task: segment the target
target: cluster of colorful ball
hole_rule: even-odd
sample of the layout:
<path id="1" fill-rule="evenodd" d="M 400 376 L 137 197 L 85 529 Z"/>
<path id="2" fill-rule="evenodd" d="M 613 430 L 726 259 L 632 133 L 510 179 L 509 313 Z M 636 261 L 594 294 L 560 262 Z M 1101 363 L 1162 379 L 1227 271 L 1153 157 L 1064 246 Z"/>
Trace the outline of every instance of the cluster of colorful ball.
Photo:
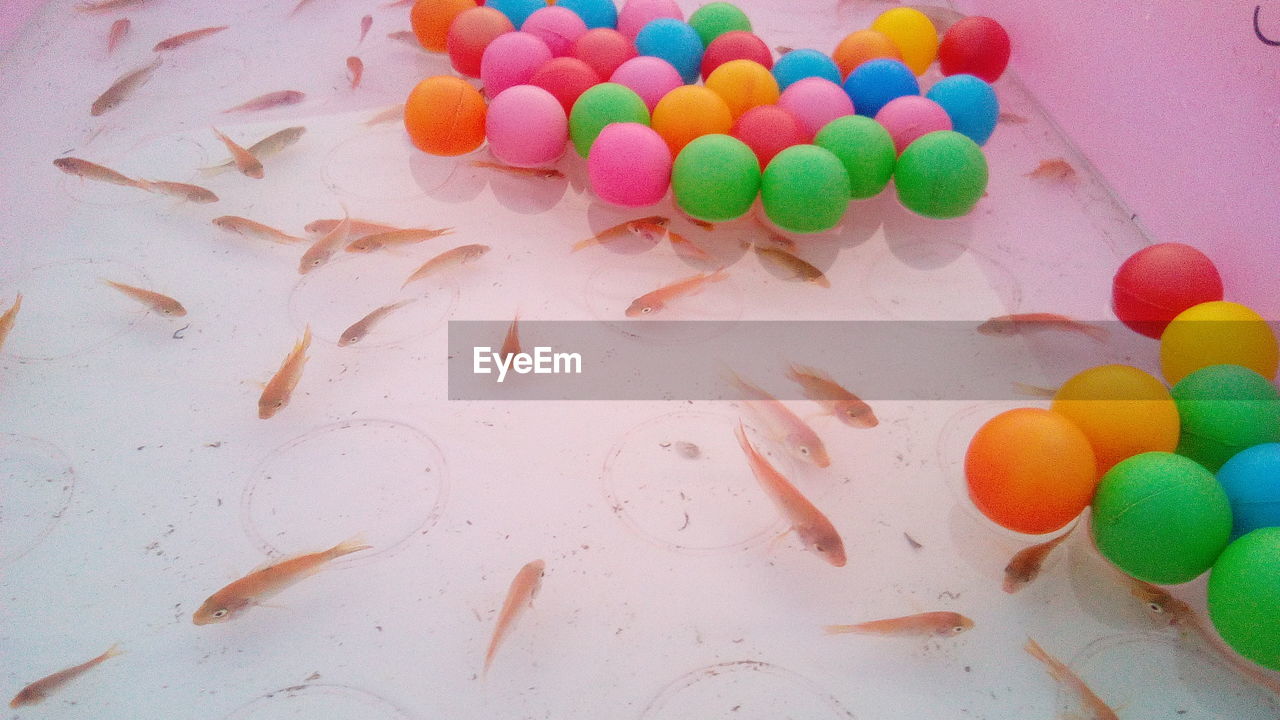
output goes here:
<path id="1" fill-rule="evenodd" d="M 1099 551 L 1121 570 L 1145 582 L 1183 584 L 1211 569 L 1207 601 L 1213 625 L 1234 649 L 1263 666 L 1280 670 L 1280 628 L 1271 620 L 1280 615 L 1280 394 L 1275 385 L 1279 350 L 1274 332 L 1259 315 L 1245 306 L 1224 301 L 1221 278 L 1209 257 L 1187 245 L 1167 244 L 1148 247 L 1125 261 L 1114 278 L 1113 305 L 1117 316 L 1132 329 L 1161 341 L 1160 357 L 1165 383 L 1138 368 L 1120 365 L 1098 366 L 1076 375 L 1057 390 L 1050 409 L 1018 408 L 995 417 L 974 434 L 965 460 L 970 497 L 987 518 L 1022 533 L 1047 533 L 1064 526 L 1092 504 L 1092 535 Z"/>
<path id="2" fill-rule="evenodd" d="M 619 11 L 610 0 L 487 0 L 418 0 L 410 14 L 414 30 L 426 50 L 446 52 L 458 74 L 483 81 L 484 94 L 462 78 L 444 75 L 426 79 L 411 92 L 406 105 L 405 124 L 413 143 L 428 154 L 458 155 L 476 150 L 487 140 L 493 156 L 513 166 L 532 167 L 557 161 L 569 142 L 587 161 L 591 188 L 602 200 L 629 208 L 657 203 L 671 189 L 677 206 L 694 218 L 718 222 L 743 216 L 759 196 L 766 214 L 778 227 L 800 233 L 825 231 L 837 225 L 851 200 L 876 196 L 893 180 L 902 205 L 927 217 L 949 218 L 967 214 L 984 193 L 989 175 L 981 146 L 995 129 L 999 109 L 991 84 L 1002 74 L 1009 58 L 1009 37 L 994 19 L 968 16 L 948 28 L 941 40 L 933 22 L 918 10 L 897 7 L 880 15 L 870 27 L 845 37 L 831 57 L 811 49 L 789 51 L 777 60 L 740 9 L 723 1 L 702 6 L 686 19 L 674 0 L 628 0 Z M 917 78 L 937 59 L 945 76 L 922 95 Z"/>

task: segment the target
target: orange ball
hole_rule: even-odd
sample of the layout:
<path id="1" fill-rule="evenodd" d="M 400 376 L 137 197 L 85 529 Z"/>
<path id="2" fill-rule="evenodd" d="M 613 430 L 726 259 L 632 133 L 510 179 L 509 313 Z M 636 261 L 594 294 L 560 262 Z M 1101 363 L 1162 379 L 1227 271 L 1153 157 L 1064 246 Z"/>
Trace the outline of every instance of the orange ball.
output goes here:
<path id="1" fill-rule="evenodd" d="M 411 9 L 410 19 L 412 29 L 423 47 L 431 52 L 444 52 L 449 28 L 459 13 L 477 6 L 476 0 L 418 0 Z"/>
<path id="2" fill-rule="evenodd" d="M 475 150 L 484 142 L 487 106 L 480 92 L 462 79 L 454 76 L 435 76 L 422 81 L 409 93 L 404 112 L 405 127 L 414 145 L 425 152 L 442 156 L 456 156 Z"/>
<path id="3" fill-rule="evenodd" d="M 652 113 L 651 126 L 664 140 L 671 150 L 673 157 L 678 155 L 681 149 L 695 138 L 709 134 L 728 134 L 732 128 L 733 120 L 729 107 L 717 93 L 703 86 L 685 85 L 674 88 L 657 103 Z"/>
<path id="4" fill-rule="evenodd" d="M 1091 501 L 1098 477 L 1094 452 L 1086 435 L 1067 418 L 1053 411 L 1034 408 L 1021 408 L 1005 412 L 988 421 L 971 440 L 965 460 L 965 471 L 971 499 L 982 513 L 1001 526 L 1021 533 L 1042 534 L 1058 530 L 1080 514 Z"/>
<path id="5" fill-rule="evenodd" d="M 865 29 L 851 33 L 842 40 L 835 49 L 832 55 L 843 77 L 847 77 L 856 67 L 868 60 L 880 58 L 888 58 L 901 61 L 903 56 L 896 44 L 885 34 L 877 30 Z"/>
<path id="6" fill-rule="evenodd" d="M 504 13 L 490 7 L 472 7 L 458 14 L 449 27 L 445 45 L 453 68 L 458 72 L 469 77 L 480 77 L 481 60 L 485 50 L 494 39 L 505 33 L 515 31 L 514 26 Z"/>

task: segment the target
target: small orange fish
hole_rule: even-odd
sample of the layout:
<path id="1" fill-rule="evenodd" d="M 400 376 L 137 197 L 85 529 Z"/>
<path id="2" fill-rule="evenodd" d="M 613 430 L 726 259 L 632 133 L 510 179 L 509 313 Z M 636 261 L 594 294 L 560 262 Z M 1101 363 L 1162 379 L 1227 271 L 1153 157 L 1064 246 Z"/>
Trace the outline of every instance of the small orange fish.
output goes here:
<path id="1" fill-rule="evenodd" d="M 229 584 L 211 595 L 193 615 L 193 622 L 196 626 L 229 621 L 253 606 L 275 595 L 302 580 L 318 572 L 333 560 L 371 547 L 357 537 L 343 542 L 325 551 L 294 556 L 263 567 Z"/>
<path id="2" fill-rule="evenodd" d="M 187 314 L 185 308 L 176 300 L 168 296 L 148 290 L 108 280 L 101 281 L 135 300 L 164 315 L 174 317 L 181 317 Z"/>
<path id="3" fill-rule="evenodd" d="M 363 75 L 364 67 L 362 60 L 356 56 L 349 56 L 346 60 L 346 66 L 350 75 L 350 83 L 352 89 L 356 89 L 359 85 Z"/>
<path id="4" fill-rule="evenodd" d="M 947 611 L 937 611 L 848 625 L 829 625 L 825 627 L 826 634 L 843 634 L 847 633 L 872 634 L 890 636 L 927 636 L 950 637 L 960 634 L 974 627 L 974 621 L 958 613 Z"/>
<path id="5" fill-rule="evenodd" d="M 1066 181 L 1072 179 L 1077 175 L 1076 170 L 1064 159 L 1059 157 L 1041 161 L 1037 167 L 1025 176 L 1035 179 Z"/>
<path id="6" fill-rule="evenodd" d="M 420 51 L 426 52 L 425 48 L 422 46 L 415 33 L 408 31 L 397 31 L 388 33 L 387 38 L 393 40 L 398 41 L 412 46 L 416 49 Z"/>
<path id="7" fill-rule="evenodd" d="M 306 131 L 304 126 L 294 126 L 276 132 L 256 142 L 248 147 L 247 151 L 256 158 L 260 160 L 276 154 L 297 142 Z M 200 172 L 205 175 L 216 175 L 222 172 L 236 167 L 235 157 L 219 165 L 201 168 Z"/>
<path id="8" fill-rule="evenodd" d="M 364 339 L 377 323 L 389 314 L 417 300 L 415 297 L 386 305 L 376 308 L 344 331 L 340 337 L 337 345 L 344 347 L 354 344 Z"/>
<path id="9" fill-rule="evenodd" d="M 68 174 L 85 179 L 130 187 L 139 187 L 137 181 L 107 167 L 78 158 L 72 157 L 64 157 L 53 160 L 53 165 Z"/>
<path id="10" fill-rule="evenodd" d="M 296 104 L 305 99 L 305 93 L 293 90 L 270 92 L 223 111 L 223 113 L 259 111 L 277 107 Z"/>
<path id="11" fill-rule="evenodd" d="M 434 229 L 426 228 L 398 229 L 379 232 L 362 236 L 346 245 L 345 251 L 366 253 L 375 251 L 379 249 L 417 243 L 452 233 L 453 228 Z"/>
<path id="12" fill-rule="evenodd" d="M 362 43 L 371 28 L 373 21 L 373 17 L 370 15 L 366 15 L 362 17 L 360 24 L 360 34 L 358 44 Z"/>
<path id="13" fill-rule="evenodd" d="M 747 406 L 751 409 L 777 431 L 787 449 L 803 460 L 821 468 L 830 466 L 830 459 L 823 443 L 815 431 L 785 405 L 763 389 L 746 381 L 732 371 L 728 371 L 729 380 L 742 395 Z"/>
<path id="14" fill-rule="evenodd" d="M 211 128 L 215 135 L 227 148 L 232 155 L 236 168 L 243 174 L 251 178 L 258 179 L 263 178 L 264 174 L 262 163 L 251 153 L 215 128 Z"/>
<path id="15" fill-rule="evenodd" d="M 1106 329 L 1059 314 L 1047 313 L 1024 313 L 995 317 L 990 319 L 978 327 L 978 332 L 984 335 L 1006 337 L 1024 333 L 1040 331 L 1052 331 L 1075 332 L 1084 334 L 1099 342 L 1105 342 L 1109 335 Z"/>
<path id="16" fill-rule="evenodd" d="M 1082 679 L 1062 662 L 1051 656 L 1032 639 L 1029 636 L 1023 649 L 1046 666 L 1051 677 L 1065 688 L 1076 694 L 1090 715 L 1090 720 L 1119 720 L 1117 714 L 1089 688 Z"/>
<path id="17" fill-rule="evenodd" d="M 1002 122 L 1010 124 L 1024 124 L 1028 122 L 1027 118 L 1018 114 L 1010 112 L 1000 112 L 998 115 L 998 122 Z"/>
<path id="18" fill-rule="evenodd" d="M 402 284 L 402 288 L 415 281 L 452 266 L 465 264 L 482 256 L 491 250 L 489 246 L 480 244 L 470 244 L 453 248 L 438 255 L 429 260 L 412 273 Z"/>
<path id="19" fill-rule="evenodd" d="M 15 323 L 17 315 L 21 307 L 23 295 L 18 293 L 15 300 L 8 310 L 0 316 L 0 349 L 2 349 L 5 341 Z"/>
<path id="20" fill-rule="evenodd" d="M 144 4 L 150 0 L 99 0 L 96 2 L 87 2 L 81 3 L 76 6 L 76 10 L 83 12 L 102 12 L 124 8 Z"/>
<path id="21" fill-rule="evenodd" d="M 312 335 L 308 324 L 303 336 L 296 344 L 279 369 L 264 388 L 258 403 L 260 419 L 269 419 L 287 404 L 300 379 L 307 360 L 306 352 L 310 346 Z"/>
<path id="22" fill-rule="evenodd" d="M 1049 540 L 1025 548 L 1014 555 L 1004 569 L 1004 579 L 1002 585 L 1004 592 L 1012 594 L 1017 592 L 1037 578 L 1042 568 L 1043 563 L 1050 553 L 1070 536 L 1077 525 L 1058 536 Z"/>
<path id="23" fill-rule="evenodd" d="M 564 174 L 559 170 L 554 168 L 522 167 L 517 167 L 504 164 L 485 161 L 473 161 L 469 163 L 474 167 L 496 170 L 519 177 L 528 177 L 546 179 L 563 178 Z"/>
<path id="24" fill-rule="evenodd" d="M 51 674 L 24 687 L 10 702 L 10 708 L 16 708 L 36 704 L 44 700 L 52 693 L 58 690 L 63 686 L 110 658 L 120 655 L 121 651 L 116 643 L 100 655 L 90 660 L 70 668 Z"/>
<path id="25" fill-rule="evenodd" d="M 576 243 L 571 248 L 572 253 L 593 245 L 601 245 L 610 241 L 626 237 L 641 237 L 649 241 L 657 241 L 665 232 L 671 220 L 667 217 L 655 215 L 627 221 L 606 229 L 591 237 Z"/>
<path id="26" fill-rule="evenodd" d="M 199 204 L 207 204 L 219 201 L 218 196 L 205 188 L 191 184 L 165 181 L 151 181 L 140 179 L 136 181 L 136 186 L 149 192 L 163 194 Z"/>
<path id="27" fill-rule="evenodd" d="M 540 590 L 542 579 L 545 573 L 545 562 L 539 559 L 529 562 L 520 569 L 510 584 L 503 606 L 500 612 L 485 656 L 483 672 L 487 673 L 501 644 L 514 628 L 516 621 L 527 605 L 532 608 L 532 601 Z"/>
<path id="28" fill-rule="evenodd" d="M 704 288 L 707 284 L 725 280 L 728 276 L 723 267 L 711 273 L 701 273 L 672 283 L 645 294 L 635 299 L 625 311 L 627 317 L 640 317 L 657 312 L 665 308 L 667 303 L 679 297 L 695 294 Z"/>
<path id="29" fill-rule="evenodd" d="M 114 21 L 109 30 L 107 40 L 107 54 L 110 55 L 128 34 L 131 27 L 130 19 L 126 18 L 122 18 Z"/>
<path id="30" fill-rule="evenodd" d="M 852 427 L 866 429 L 875 427 L 880 423 L 868 404 L 820 371 L 812 368 L 791 363 L 786 376 L 800 385 L 806 397 L 825 406 L 843 423 Z"/>
<path id="31" fill-rule="evenodd" d="M 717 226 L 713 223 L 689 216 L 684 216 L 687 221 L 707 231 L 714 231 Z"/>
<path id="32" fill-rule="evenodd" d="M 350 218 L 350 233 L 354 235 L 362 235 L 386 232 L 401 229 L 395 226 L 371 221 Z M 304 230 L 309 233 L 327 233 L 331 231 L 344 221 L 341 217 L 332 219 L 321 219 L 312 221 L 305 226 Z"/>
<path id="33" fill-rule="evenodd" d="M 499 352 L 499 356 L 504 360 L 512 356 L 521 352 L 518 326 L 519 314 L 518 312 L 510 325 Z"/>
<path id="34" fill-rule="evenodd" d="M 245 218 L 237 216 L 221 216 L 212 220 L 213 224 L 225 230 L 247 237 L 266 240 L 282 244 L 289 244 L 305 242 L 306 238 L 290 235 L 270 226 Z"/>
<path id="35" fill-rule="evenodd" d="M 95 100 L 91 107 L 91 116 L 97 117 L 113 109 L 130 97 L 133 92 L 147 82 L 155 71 L 162 63 L 162 57 L 157 57 L 152 63 L 124 74 L 119 78 Z"/>
<path id="36" fill-rule="evenodd" d="M 153 51 L 158 52 L 172 50 L 203 38 L 220 32 L 226 30 L 230 26 L 214 26 L 185 32 L 168 38 L 159 42 L 153 47 Z"/>
<path id="37" fill-rule="evenodd" d="M 777 248 L 755 246 L 755 252 L 760 259 L 782 269 L 794 278 L 826 288 L 832 287 L 830 282 L 822 271 L 816 267 L 791 253 Z"/>
<path id="38" fill-rule="evenodd" d="M 363 123 L 367 127 L 397 120 L 402 118 L 404 114 L 404 105 L 400 104 L 388 108 L 375 115 Z"/>
<path id="39" fill-rule="evenodd" d="M 805 497 L 752 446 L 745 433 L 743 425 L 740 421 L 735 430 L 736 437 L 743 451 L 746 455 L 754 476 L 791 524 L 791 529 L 796 532 L 805 548 L 814 552 L 834 567 L 842 567 L 847 563 L 842 538 L 827 517 Z"/>
<path id="40" fill-rule="evenodd" d="M 319 239 L 305 252 L 300 261 L 298 270 L 299 274 L 305 274 L 311 270 L 326 263 L 337 250 L 341 246 L 348 240 L 351 224 L 349 217 L 347 217 Z"/>
<path id="41" fill-rule="evenodd" d="M 787 46 L 780 46 L 776 46 L 776 47 L 773 49 L 781 55 L 785 55 L 794 51 L 794 48 Z"/>
<path id="42" fill-rule="evenodd" d="M 708 261 L 712 259 L 711 255 L 699 246 L 684 236 L 672 231 L 668 230 L 666 234 L 673 248 L 679 253 L 689 255 L 699 260 Z"/>

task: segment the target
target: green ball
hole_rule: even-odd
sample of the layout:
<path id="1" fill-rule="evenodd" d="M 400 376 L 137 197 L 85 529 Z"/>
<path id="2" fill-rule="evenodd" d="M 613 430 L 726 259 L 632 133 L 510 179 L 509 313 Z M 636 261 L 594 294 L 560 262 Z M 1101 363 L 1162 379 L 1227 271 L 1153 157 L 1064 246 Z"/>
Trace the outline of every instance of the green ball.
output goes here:
<path id="1" fill-rule="evenodd" d="M 628 87 L 614 83 L 600 83 L 586 90 L 573 105 L 569 119 L 570 137 L 578 154 L 584 158 L 588 157 L 591 146 L 604 127 L 613 123 L 638 123 L 648 126 L 650 122 L 650 115 L 647 106 L 641 97 Z"/>
<path id="2" fill-rule="evenodd" d="M 1239 538 L 1224 550 L 1212 568 L 1207 587 L 1208 609 L 1212 623 L 1224 640 L 1240 654 L 1269 669 L 1280 670 L 1280 624 L 1275 621 L 1280 615 L 1280 527 L 1268 527 L 1255 530 Z"/>
<path id="3" fill-rule="evenodd" d="M 697 32 L 705 48 L 715 39 L 726 32 L 738 30 L 751 32 L 752 28 L 750 21 L 744 12 L 732 4 L 725 2 L 714 2 L 698 8 L 688 19 L 688 24 Z"/>
<path id="4" fill-rule="evenodd" d="M 798 233 L 824 232 L 839 223 L 849 203 L 849 178 L 839 158 L 828 150 L 812 145 L 795 145 L 783 150 L 772 159 L 762 175 L 761 190 L 763 208 L 770 220 L 785 230 Z"/>
<path id="5" fill-rule="evenodd" d="M 911 143 L 898 158 L 894 174 L 894 180 L 900 202 L 909 209 L 923 216 L 941 219 L 959 217 L 969 212 L 985 192 L 988 180 L 988 166 L 981 149 L 973 140 L 957 132 L 947 130 L 928 133 Z"/>
<path id="6" fill-rule="evenodd" d="M 1171 393 L 1181 418 L 1181 434 L 1176 452 L 1196 461 L 1216 473 L 1225 462 L 1242 450 L 1262 443 L 1280 442 L 1280 394 L 1272 383 L 1254 371 L 1238 365 L 1214 365 L 1192 372 L 1175 385 Z"/>
<path id="7" fill-rule="evenodd" d="M 869 198 L 881 192 L 893 174 L 898 156 L 891 136 L 883 126 L 871 118 L 857 115 L 839 117 L 825 125 L 815 137 L 814 144 L 833 152 L 843 164 L 850 179 L 851 197 L 855 199 Z"/>
<path id="8" fill-rule="evenodd" d="M 675 202 L 685 213 L 697 219 L 714 222 L 736 219 L 749 211 L 760 189 L 761 173 L 757 157 L 751 148 L 736 138 L 721 134 L 711 134 L 696 138 L 684 147 L 674 162 L 671 181 Z"/>
<path id="9" fill-rule="evenodd" d="M 1200 575 L 1214 563 L 1230 538 L 1233 520 L 1227 495 L 1213 475 L 1201 465 L 1180 455 L 1164 452 L 1146 452 L 1126 459 L 1113 466 L 1101 479 L 1093 500 L 1093 536 L 1099 551 L 1119 568 L 1139 579 L 1158 584 L 1175 584 L 1189 581 Z"/>

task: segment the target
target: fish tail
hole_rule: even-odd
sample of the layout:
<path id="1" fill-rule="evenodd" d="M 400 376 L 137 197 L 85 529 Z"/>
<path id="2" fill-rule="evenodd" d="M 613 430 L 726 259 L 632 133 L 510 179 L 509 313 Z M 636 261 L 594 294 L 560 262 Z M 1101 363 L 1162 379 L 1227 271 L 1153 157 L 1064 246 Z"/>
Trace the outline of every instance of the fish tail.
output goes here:
<path id="1" fill-rule="evenodd" d="M 312 332 L 311 332 L 309 322 L 305 327 L 303 337 L 295 344 L 295 352 L 302 353 L 309 349 L 312 339 Z"/>
<path id="2" fill-rule="evenodd" d="M 1109 338 L 1109 333 L 1106 328 L 1091 324 L 1082 323 L 1080 327 L 1081 331 L 1096 341 L 1104 344 Z"/>
<path id="3" fill-rule="evenodd" d="M 1055 680 L 1062 681 L 1064 677 L 1060 663 L 1046 652 L 1034 639 L 1028 637 L 1023 649 L 1047 667 L 1049 673 Z"/>
<path id="4" fill-rule="evenodd" d="M 213 177 L 221 174 L 225 172 L 229 169 L 229 164 L 222 164 L 224 165 L 219 165 L 203 167 L 198 170 L 202 177 Z"/>
<path id="5" fill-rule="evenodd" d="M 861 632 L 858 625 L 837 624 L 835 625 L 828 625 L 824 626 L 824 633 L 830 635 L 839 634 L 856 633 Z"/>
<path id="6" fill-rule="evenodd" d="M 100 657 L 104 660 L 121 655 L 124 651 L 120 647 L 120 643 L 117 642 L 108 648 Z"/>
<path id="7" fill-rule="evenodd" d="M 571 253 L 578 251 L 599 243 L 598 238 L 594 236 L 577 242 L 571 246 Z"/>
<path id="8" fill-rule="evenodd" d="M 1019 394 L 1034 397 L 1053 398 L 1056 394 L 1056 390 L 1020 382 L 1013 380 L 1012 384 L 1014 391 Z"/>
<path id="9" fill-rule="evenodd" d="M 728 279 L 727 266 L 722 266 L 706 276 L 705 277 L 705 282 L 709 283 L 714 282 L 719 282 Z"/>
<path id="10" fill-rule="evenodd" d="M 365 543 L 362 535 L 358 534 L 350 538 L 329 549 L 325 554 L 329 560 L 332 560 L 353 553 L 371 548 L 372 546 Z"/>

